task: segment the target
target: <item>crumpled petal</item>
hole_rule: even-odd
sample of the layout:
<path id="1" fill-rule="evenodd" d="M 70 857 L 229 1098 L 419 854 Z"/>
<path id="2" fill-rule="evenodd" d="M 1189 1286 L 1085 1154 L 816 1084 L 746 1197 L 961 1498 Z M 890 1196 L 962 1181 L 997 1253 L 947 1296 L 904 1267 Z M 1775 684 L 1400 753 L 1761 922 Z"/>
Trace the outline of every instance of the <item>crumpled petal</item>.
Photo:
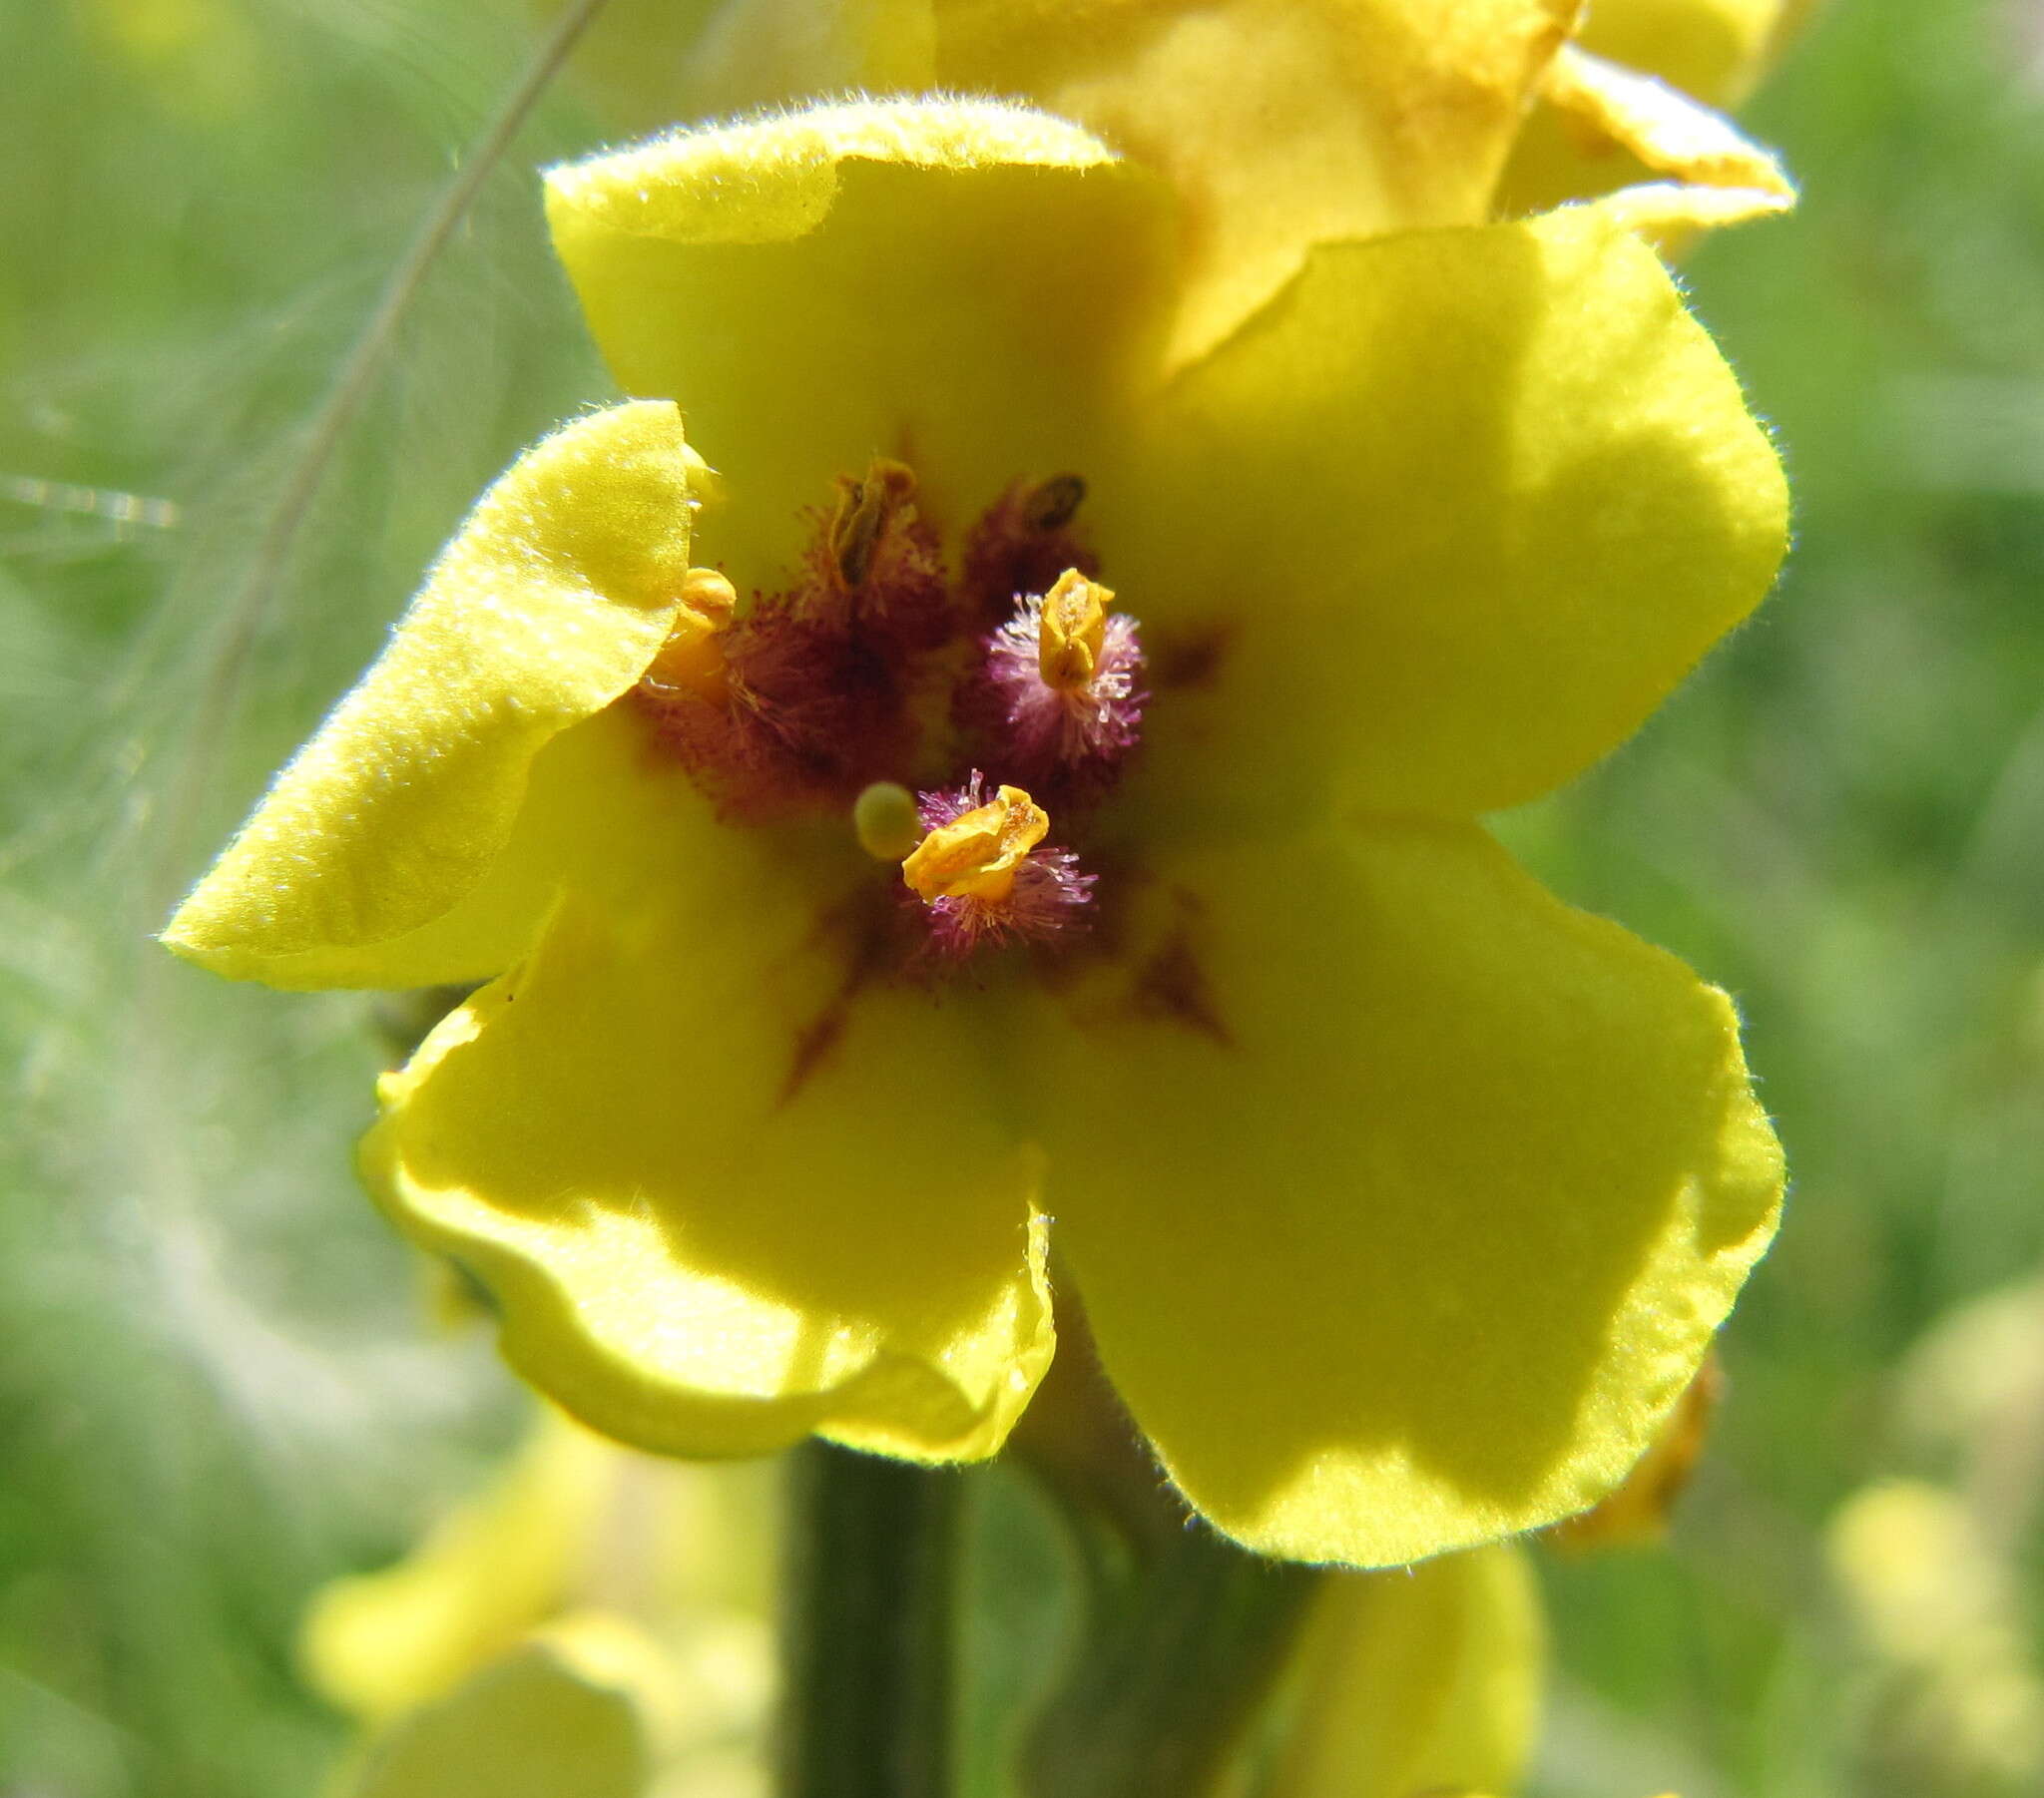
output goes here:
<path id="1" fill-rule="evenodd" d="M 603 892 L 571 887 L 527 962 L 450 1016 L 384 1089 L 386 1115 L 363 1147 L 369 1186 L 407 1234 L 464 1265 L 499 1300 L 506 1357 L 537 1388 L 596 1429 L 642 1448 L 696 1456 L 768 1453 L 813 1431 L 913 1459 L 969 1459 L 994 1453 L 1048 1363 L 1052 1341 L 1031 1157 L 994 1103 L 998 1087 L 957 1015 L 917 989 L 858 985 L 862 941 L 837 864 L 797 828 L 724 832 L 728 853 L 707 875 L 687 834 L 662 831 L 662 786 L 688 787 L 680 770 L 648 764 L 612 776 L 646 798 L 646 823 L 621 844 Z"/>
<path id="2" fill-rule="evenodd" d="M 1208 360 L 1184 372 L 1144 417 L 1145 434 L 1125 467 L 1101 471 L 1097 518 L 1104 565 L 1145 623 L 1156 699 L 1129 799 L 1170 828 L 1272 828 L 1328 806 L 1463 816 L 1546 792 L 1627 738 L 1713 642 L 1765 597 L 1786 544 L 1787 494 L 1778 460 L 1730 371 L 1653 254 L 1614 224 L 1574 209 L 1536 222 L 1321 247 L 1296 282 Z"/>
<path id="3" fill-rule="evenodd" d="M 1048 1209 L 1092 1321 L 1104 1366 L 1176 1483 L 1201 1514 L 1252 1549 L 1286 1558 L 1388 1566 L 1537 1527 L 1590 1505 L 1620 1482 L 1686 1386 L 1776 1222 L 1783 1177 L 1779 1147 L 1750 1090 L 1731 1004 L 1671 957 L 1553 899 L 1476 828 L 1410 820 L 1342 834 L 1164 856 L 1118 929 L 1116 957 L 1074 984 L 1035 1049 Z"/>
<path id="4" fill-rule="evenodd" d="M 1579 43 L 1552 64 L 1499 184 L 1496 207 L 1499 217 L 1531 216 L 1564 204 L 1646 186 L 1671 192 L 1637 196 L 1627 205 L 1636 227 L 1677 248 L 1697 229 L 1785 211 L 1794 197 L 1774 158 L 1740 137 L 1721 113 L 1744 102 L 1806 6 L 1799 0 L 1602 0 L 1588 15 Z M 1671 155 L 1699 130 L 1731 138 L 1758 179 L 1741 179 L 1737 169 L 1695 173 L 1671 163 Z M 1657 171 L 1675 179 L 1657 185 L 1648 179 Z"/>
<path id="5" fill-rule="evenodd" d="M 472 979 L 497 971 L 522 946 L 552 893 L 531 864 L 504 871 L 479 894 L 517 822 L 535 761 L 560 733 L 598 711 L 635 682 L 670 631 L 689 558 L 692 466 L 673 405 L 641 402 L 579 419 L 526 453 L 489 490 L 434 568 L 381 657 L 275 781 L 242 832 L 171 920 L 164 942 L 219 973 L 284 987 L 408 985 Z M 556 822 L 537 821 L 533 833 L 546 838 Z"/>
<path id="6" fill-rule="evenodd" d="M 1323 1582 L 1299 1657 L 1296 1708 L 1263 1789 L 1269 1798 L 1413 1798 L 1413 1794 L 1513 1790 L 1531 1755 L 1540 1713 L 1546 1635 L 1538 1587 L 1526 1551 L 1514 1544 L 1499 1544 L 1376 1574 L 1335 1574 Z"/>
<path id="7" fill-rule="evenodd" d="M 1543 94 L 1593 143 L 1600 141 L 1626 152 L 1646 170 L 1670 179 L 1626 186 L 1595 203 L 1636 229 L 1667 230 L 1687 225 L 1716 226 L 1787 212 L 1794 206 L 1795 191 L 1776 157 L 1740 134 L 1727 119 L 1659 81 L 1571 47 L 1556 57 L 1543 82 Z"/>
<path id="8" fill-rule="evenodd" d="M 1051 475 L 1073 467 L 1101 410 L 1154 363 L 1171 261 L 1171 200 L 1160 184 L 1069 123 L 995 103 L 888 103 L 825 106 L 742 125 L 682 133 L 549 173 L 548 214 L 555 241 L 614 374 L 627 391 L 680 399 L 692 433 L 726 480 L 729 504 L 707 521 L 700 558 L 726 566 L 741 587 L 774 584 L 810 533 L 800 511 L 828 502 L 833 480 L 887 454 L 917 469 L 924 511 L 960 529 L 1019 475 Z"/>

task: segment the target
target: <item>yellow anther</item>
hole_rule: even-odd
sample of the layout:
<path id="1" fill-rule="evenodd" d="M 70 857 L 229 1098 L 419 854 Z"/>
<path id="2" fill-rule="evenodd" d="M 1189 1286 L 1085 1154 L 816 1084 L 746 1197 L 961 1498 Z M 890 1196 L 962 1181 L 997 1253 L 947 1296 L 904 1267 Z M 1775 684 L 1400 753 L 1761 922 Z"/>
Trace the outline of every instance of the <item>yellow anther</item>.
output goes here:
<path id="1" fill-rule="evenodd" d="M 902 862 L 904 882 L 927 902 L 944 897 L 968 897 L 996 903 L 1007 898 L 1014 887 L 1017 868 L 1049 831 L 1049 816 L 1021 789 L 1003 784 L 993 800 L 930 832 Z"/>
<path id="2" fill-rule="evenodd" d="M 1102 653 L 1108 611 L 1114 597 L 1113 592 L 1087 579 L 1074 568 L 1063 574 L 1042 601 L 1039 641 L 1039 672 L 1046 685 L 1070 692 L 1084 687 L 1092 680 Z"/>
<path id="3" fill-rule="evenodd" d="M 876 860 L 900 862 L 916 848 L 923 833 L 914 797 L 908 789 L 895 782 L 873 782 L 861 791 L 853 806 L 853 827 L 861 848 Z"/>
<path id="4" fill-rule="evenodd" d="M 718 638 L 733 617 L 737 603 L 737 591 L 726 577 L 713 569 L 695 568 L 685 576 L 679 614 L 667 640 L 648 669 L 645 677 L 658 685 L 686 689 L 713 703 L 722 703 L 728 692 L 726 662 Z"/>
<path id="5" fill-rule="evenodd" d="M 913 472 L 903 464 L 877 457 L 862 480 L 841 479 L 839 502 L 829 528 L 828 540 L 835 569 L 845 588 L 856 588 L 864 582 L 881 538 L 895 514 L 911 500 L 917 486 Z"/>

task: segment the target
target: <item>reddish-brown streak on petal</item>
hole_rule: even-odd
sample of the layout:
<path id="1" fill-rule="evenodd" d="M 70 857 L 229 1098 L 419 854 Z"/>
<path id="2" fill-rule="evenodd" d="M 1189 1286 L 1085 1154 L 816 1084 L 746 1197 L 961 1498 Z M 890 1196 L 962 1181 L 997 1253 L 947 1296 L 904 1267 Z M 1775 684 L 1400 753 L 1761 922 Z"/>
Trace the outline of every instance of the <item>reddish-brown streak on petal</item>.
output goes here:
<path id="1" fill-rule="evenodd" d="M 1132 1003 L 1140 1016 L 1169 1020 L 1206 1037 L 1223 1048 L 1235 1048 L 1235 1039 L 1219 1012 L 1210 984 L 1188 937 L 1180 931 L 1137 969 L 1131 990 Z"/>
<path id="2" fill-rule="evenodd" d="M 1215 625 L 1189 635 L 1152 633 L 1148 643 L 1149 674 L 1153 689 L 1181 689 L 1205 685 L 1215 678 L 1228 652 L 1233 634 L 1231 626 Z"/>

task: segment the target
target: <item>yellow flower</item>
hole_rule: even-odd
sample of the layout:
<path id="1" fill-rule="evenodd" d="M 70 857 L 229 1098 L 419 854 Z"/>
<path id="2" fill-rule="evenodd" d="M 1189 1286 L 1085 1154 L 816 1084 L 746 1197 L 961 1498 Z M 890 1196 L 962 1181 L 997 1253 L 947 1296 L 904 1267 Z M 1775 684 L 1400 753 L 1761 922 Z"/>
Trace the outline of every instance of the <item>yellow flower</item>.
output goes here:
<path id="1" fill-rule="evenodd" d="M 477 1798 L 646 1793 L 657 1773 L 689 1770 L 692 1790 L 748 1791 L 770 1677 L 763 1491 L 732 1473 L 639 1458 L 545 1412 L 510 1466 L 488 1489 L 447 1516 L 407 1558 L 382 1571 L 335 1580 L 316 1594 L 302 1627 L 301 1656 L 310 1684 L 364 1727 L 364 1743 L 334 1791 L 349 1798 Z"/>
<path id="2" fill-rule="evenodd" d="M 1600 212 L 1330 244 L 1223 344 L 1187 363 L 1169 349 L 1181 262 L 1173 188 L 1071 125 L 994 104 L 841 106 L 665 139 L 549 178 L 555 240 L 625 389 L 681 397 L 716 490 L 683 450 L 675 407 L 648 399 L 576 423 L 512 467 L 461 531 L 379 662 L 289 768 L 169 929 L 171 946 L 226 974 L 288 986 L 490 981 L 389 1081 L 364 1163 L 393 1219 L 493 1290 L 513 1364 L 575 1414 L 621 1439 L 679 1454 L 757 1454 L 814 1432 L 931 1462 L 993 1454 L 1052 1354 L 1048 1234 L 1083 1294 L 1106 1367 L 1184 1495 L 1222 1530 L 1269 1553 L 1382 1566 L 1536 1527 L 1614 1487 L 1683 1391 L 1778 1214 L 1780 1153 L 1749 1088 L 1730 1002 L 1668 956 L 1544 893 L 1474 821 L 1561 783 L 1619 742 L 1768 587 L 1784 546 L 1785 494 L 1775 454 L 1655 256 Z M 1085 691 L 1030 683 L 1043 597 L 1068 566 L 1109 583 L 1072 615 L 1112 603 Z M 711 634 L 734 674 L 722 702 L 644 675 L 674 632 L 696 670 L 705 618 L 683 605 L 692 560 L 765 597 Z M 919 894 L 867 850 L 911 817 L 910 786 L 957 875 Z M 959 627 L 971 592 L 1018 611 L 985 640 Z M 1025 692 L 1004 738 L 963 701 Z M 995 863 L 1047 813 L 1011 890 Z M 1045 772 L 963 760 L 991 741 Z M 845 680 L 801 686 L 820 642 Z"/>
<path id="3" fill-rule="evenodd" d="M 2018 1570 L 1992 1532 L 1957 1493 L 1920 1480 L 1890 1479 L 1861 1488 L 1837 1510 L 1824 1532 L 1829 1571 L 1871 1661 L 1873 1717 L 1868 1733 L 1883 1762 L 1907 1783 L 1903 1789 L 2035 1789 L 2044 1769 L 2044 1684 L 2022 1620 Z"/>
<path id="4" fill-rule="evenodd" d="M 532 1634 L 445 1695 L 405 1717 L 360 1752 L 328 1785 L 331 1798 L 554 1798 L 571 1791 L 578 1798 L 650 1798 L 664 1753 L 657 1713 L 673 1670 L 643 1636 L 608 1617 L 582 1615 Z"/>

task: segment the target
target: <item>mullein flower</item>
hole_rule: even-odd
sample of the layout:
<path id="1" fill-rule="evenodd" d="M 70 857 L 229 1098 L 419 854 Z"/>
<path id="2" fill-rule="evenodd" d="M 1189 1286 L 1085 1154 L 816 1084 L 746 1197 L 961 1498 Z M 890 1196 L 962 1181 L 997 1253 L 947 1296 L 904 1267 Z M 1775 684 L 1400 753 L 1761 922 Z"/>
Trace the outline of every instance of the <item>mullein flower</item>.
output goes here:
<path id="1" fill-rule="evenodd" d="M 225 974 L 294 987 L 487 981 L 386 1084 L 364 1171 L 399 1226 L 493 1292 L 513 1364 L 572 1412 L 625 1441 L 686 1456 L 762 1453 L 810 1434 L 933 1463 L 994 1453 L 1053 1352 L 1048 1238 L 1084 1297 L 1105 1366 L 1185 1498 L 1224 1531 L 1270 1554 L 1384 1566 L 1552 1522 L 1612 1490 L 1679 1398 L 1777 1218 L 1782 1164 L 1743 1066 L 1731 1004 L 1671 958 L 1545 894 L 1475 821 L 1561 783 L 1623 739 L 1770 584 L 1785 541 L 1781 471 L 1733 379 L 1650 250 L 1600 211 L 1323 245 L 1221 344 L 1186 353 L 1186 204 L 1172 185 L 1073 125 L 1005 105 L 901 102 L 831 106 L 659 140 L 549 177 L 554 236 L 615 373 L 641 400 L 568 426 L 505 474 L 448 550 L 381 659 L 290 767 L 170 926 L 171 946 Z M 1084 727 L 1047 733 L 1035 701 L 1003 707 L 1032 628 L 1040 677 Z"/>

